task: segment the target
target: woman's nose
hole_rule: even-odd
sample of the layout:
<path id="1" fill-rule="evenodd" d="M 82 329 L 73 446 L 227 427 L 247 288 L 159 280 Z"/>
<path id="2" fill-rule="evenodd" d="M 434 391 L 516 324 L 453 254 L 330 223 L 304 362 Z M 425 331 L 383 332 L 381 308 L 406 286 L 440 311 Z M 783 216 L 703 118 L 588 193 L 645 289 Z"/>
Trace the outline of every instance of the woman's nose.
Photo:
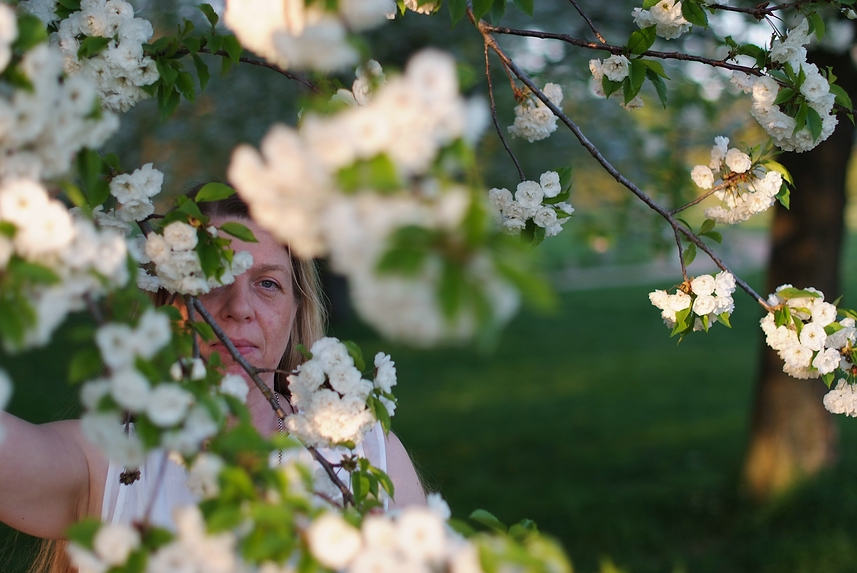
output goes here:
<path id="1" fill-rule="evenodd" d="M 253 317 L 253 308 L 250 299 L 250 292 L 246 285 L 243 284 L 244 281 L 235 281 L 237 282 L 216 290 L 223 291 L 217 294 L 219 306 L 219 312 L 214 315 L 218 315 L 223 319 L 243 322 Z"/>

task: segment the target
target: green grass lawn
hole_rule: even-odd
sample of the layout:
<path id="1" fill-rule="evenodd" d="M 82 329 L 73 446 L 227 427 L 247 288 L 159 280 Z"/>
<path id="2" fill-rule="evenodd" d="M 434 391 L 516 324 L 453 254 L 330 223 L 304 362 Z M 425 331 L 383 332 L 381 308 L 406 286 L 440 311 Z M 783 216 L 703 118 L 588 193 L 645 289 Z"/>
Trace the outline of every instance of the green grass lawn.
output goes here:
<path id="1" fill-rule="evenodd" d="M 392 423 L 417 463 L 428 486 L 443 493 L 457 517 L 465 517 L 475 508 L 486 508 L 508 523 L 528 516 L 563 542 L 579 572 L 594 572 L 607 557 L 632 573 L 688 571 L 695 573 L 788 572 L 824 573 L 854 571 L 857 564 L 857 420 L 841 419 L 841 465 L 768 508 L 751 506 L 738 492 L 737 475 L 746 442 L 750 403 L 760 343 L 759 310 L 746 295 L 739 293 L 731 331 L 717 324 L 709 334 L 697 333 L 677 346 L 646 297 L 651 287 L 637 287 L 563 294 L 560 312 L 549 317 L 523 312 L 511 325 L 492 354 L 479 355 L 467 350 L 417 351 L 385 343 L 357 324 L 338 326 L 333 335 L 358 341 L 369 356 L 382 349 L 392 355 L 398 366 L 400 407 Z M 62 359 L 45 352 L 2 362 L 21 380 L 34 381 L 13 400 L 11 411 L 41 422 L 73 407 L 73 400 L 63 385 L 36 383 L 35 365 L 54 368 L 49 377 L 62 380 Z M 6 531 L 0 531 L 1 573 L 13 572 L 18 559 Z M 857 307 L 857 269 L 849 269 L 845 303 Z M 857 259 L 854 240 L 845 261 Z"/>

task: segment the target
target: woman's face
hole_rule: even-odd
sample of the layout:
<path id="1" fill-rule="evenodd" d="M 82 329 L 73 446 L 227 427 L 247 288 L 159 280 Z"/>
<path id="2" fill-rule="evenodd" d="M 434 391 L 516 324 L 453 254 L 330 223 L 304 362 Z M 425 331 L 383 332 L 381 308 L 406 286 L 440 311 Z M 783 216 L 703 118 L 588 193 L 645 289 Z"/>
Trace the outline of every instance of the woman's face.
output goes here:
<path id="1" fill-rule="evenodd" d="M 251 220 L 214 217 L 210 223 L 218 227 L 228 221 L 236 221 L 251 229 L 258 243 L 249 243 L 233 238 L 232 247 L 236 252 L 249 251 L 253 258 L 252 268 L 237 277 L 233 284 L 214 289 L 206 294 L 199 296 L 199 300 L 211 314 L 238 350 L 252 366 L 263 368 L 277 368 L 287 346 L 296 312 L 296 302 L 294 296 L 291 260 L 287 250 L 268 233 Z M 207 356 L 214 351 L 219 353 L 228 372 L 247 376 L 241 366 L 235 363 L 228 351 L 218 339 L 202 346 L 202 355 Z M 273 379 L 273 372 L 260 375 L 270 384 Z"/>

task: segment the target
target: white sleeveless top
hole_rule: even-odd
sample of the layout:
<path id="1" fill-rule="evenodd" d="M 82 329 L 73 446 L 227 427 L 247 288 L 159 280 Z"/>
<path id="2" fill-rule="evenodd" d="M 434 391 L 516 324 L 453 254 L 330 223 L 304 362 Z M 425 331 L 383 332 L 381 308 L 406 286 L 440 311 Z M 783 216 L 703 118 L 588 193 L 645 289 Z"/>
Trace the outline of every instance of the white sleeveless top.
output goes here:
<path id="1" fill-rule="evenodd" d="M 129 524 L 143 519 L 148 510 L 150 523 L 174 530 L 172 514 L 174 508 L 184 505 L 199 503 L 199 498 L 188 489 L 186 468 L 164 450 L 154 450 L 140 468 L 140 479 L 129 485 L 120 484 L 119 478 L 124 468 L 110 461 L 105 484 L 101 518 L 103 522 L 114 524 Z M 381 426 L 378 422 L 366 435 L 363 443 L 354 448 L 358 456 L 367 458 L 373 465 L 386 473 L 387 463 L 385 436 Z M 287 462 L 299 456 L 304 449 L 284 451 L 283 462 Z M 339 468 L 336 474 L 350 486 L 348 473 Z M 325 457 L 332 460 L 333 450 L 321 448 L 319 452 Z M 275 465 L 278 457 L 275 453 L 272 457 Z M 384 503 L 385 509 L 389 501 L 385 497 Z M 163 478 L 158 477 L 163 471 Z"/>

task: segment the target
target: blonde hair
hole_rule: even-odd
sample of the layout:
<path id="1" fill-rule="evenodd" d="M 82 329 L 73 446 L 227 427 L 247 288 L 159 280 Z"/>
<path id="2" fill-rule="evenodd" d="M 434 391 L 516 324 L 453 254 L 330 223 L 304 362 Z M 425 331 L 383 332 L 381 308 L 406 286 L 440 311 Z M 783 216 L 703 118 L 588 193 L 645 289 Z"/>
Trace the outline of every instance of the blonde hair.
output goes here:
<path id="1" fill-rule="evenodd" d="M 326 314 L 318 268 L 313 260 L 304 260 L 294 257 L 288 247 L 284 247 L 289 252 L 292 275 L 292 286 L 297 307 L 288 343 L 274 378 L 274 390 L 286 397 L 290 396 L 286 372 L 294 371 L 303 359 L 298 347 L 302 345 L 308 348 L 325 334 Z M 68 542 L 63 540 L 44 539 L 28 573 L 75 573 L 76 569 L 72 567 L 66 551 Z M 211 217 L 251 219 L 247 205 L 236 194 L 224 200 L 199 204 L 201 209 L 205 215 Z M 155 296 L 155 304 L 165 304 L 171 296 L 167 291 L 161 290 Z M 200 186 L 188 193 L 189 197 L 195 195 Z"/>

